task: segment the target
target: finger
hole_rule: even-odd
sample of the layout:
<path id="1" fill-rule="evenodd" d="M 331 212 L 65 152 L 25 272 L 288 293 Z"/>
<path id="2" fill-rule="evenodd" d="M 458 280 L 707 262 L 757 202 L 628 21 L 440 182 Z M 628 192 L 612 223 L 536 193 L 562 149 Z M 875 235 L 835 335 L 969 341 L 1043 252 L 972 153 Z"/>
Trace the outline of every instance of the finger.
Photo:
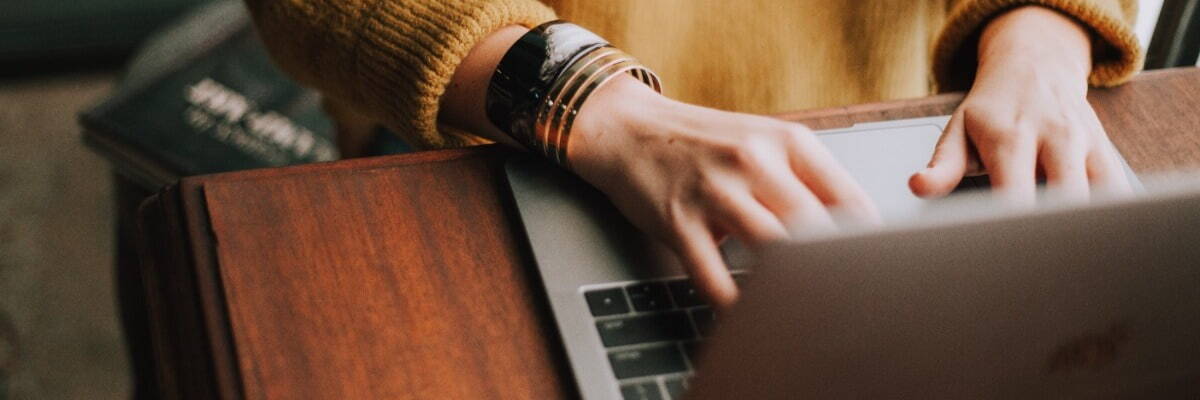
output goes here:
<path id="1" fill-rule="evenodd" d="M 852 217 L 859 221 L 878 225 L 882 219 L 874 203 L 853 177 L 841 165 L 831 153 L 811 134 L 798 135 L 791 143 L 792 149 L 788 152 L 793 173 L 822 204 L 836 212 Z"/>
<path id="2" fill-rule="evenodd" d="M 969 138 L 966 142 L 968 156 L 967 157 L 967 164 L 965 176 L 970 177 L 986 175 L 986 171 L 979 159 L 978 153 Z"/>
<path id="3" fill-rule="evenodd" d="M 1099 193 L 1105 193 L 1119 195 L 1126 195 L 1133 192 L 1124 167 L 1114 146 L 1107 140 L 1103 140 L 1096 148 L 1086 156 L 1086 169 L 1088 177 Z"/>
<path id="4" fill-rule="evenodd" d="M 1116 148 L 1109 139 L 1106 131 L 1096 115 L 1094 109 L 1088 107 L 1087 109 L 1090 114 L 1089 123 L 1090 128 L 1093 133 L 1092 137 L 1097 138 L 1093 145 L 1093 149 L 1086 155 L 1085 167 L 1093 188 L 1093 193 L 1098 193 L 1121 196 L 1131 194 L 1133 190 L 1127 174 L 1127 169 Z"/>
<path id="5" fill-rule="evenodd" d="M 989 141 L 987 145 L 979 144 L 978 149 L 981 161 L 988 172 L 993 191 L 1007 200 L 1019 205 L 1031 205 L 1035 203 L 1036 185 L 1036 143 L 1032 139 L 1036 135 L 1021 135 L 1016 132 L 1002 132 L 998 135 L 1007 135 L 1004 139 Z"/>
<path id="6" fill-rule="evenodd" d="M 737 288 L 723 261 L 714 236 L 705 224 L 699 221 L 695 221 L 682 226 L 677 230 L 678 241 L 674 247 L 689 275 L 700 292 L 718 307 L 727 308 L 736 301 L 738 294 Z"/>
<path id="7" fill-rule="evenodd" d="M 714 222 L 729 233 L 753 245 L 758 245 L 773 241 L 784 240 L 788 239 L 788 232 L 784 225 L 777 216 L 746 191 L 730 191 L 723 193 L 710 195 L 715 203 L 712 218 Z"/>
<path id="8" fill-rule="evenodd" d="M 951 193 L 958 185 L 967 172 L 970 163 L 969 156 L 968 142 L 966 138 L 962 113 L 956 113 L 951 118 L 937 144 L 927 167 L 911 176 L 909 183 L 910 190 L 919 197 L 940 197 Z"/>
<path id="9" fill-rule="evenodd" d="M 754 194 L 764 206 L 777 216 L 784 226 L 790 230 L 817 229 L 827 229 L 834 225 L 833 220 L 823 203 L 792 173 L 790 168 L 771 168 L 763 171 L 763 183 L 755 185 Z"/>
<path id="10" fill-rule="evenodd" d="M 1076 144 L 1060 141 L 1047 140 L 1043 142 L 1038 156 L 1048 184 L 1054 193 L 1069 201 L 1086 201 L 1089 197 L 1089 180 L 1086 165 L 1086 148 Z"/>

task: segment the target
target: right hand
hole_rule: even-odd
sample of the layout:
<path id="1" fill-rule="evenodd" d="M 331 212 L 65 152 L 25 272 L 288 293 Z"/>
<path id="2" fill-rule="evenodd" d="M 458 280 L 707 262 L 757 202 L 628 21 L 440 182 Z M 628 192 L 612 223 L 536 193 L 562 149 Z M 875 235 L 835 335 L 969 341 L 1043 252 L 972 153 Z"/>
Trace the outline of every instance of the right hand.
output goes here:
<path id="1" fill-rule="evenodd" d="M 709 109 L 674 101 L 658 94 L 633 78 L 622 76 L 599 88 L 584 104 L 573 128 L 567 156 L 578 175 L 602 191 L 633 224 L 673 248 L 701 292 L 718 306 L 727 307 L 736 300 L 737 290 L 718 250 L 718 244 L 729 234 L 751 245 L 789 238 L 789 230 L 830 229 L 834 224 L 831 208 L 869 224 L 879 222 L 878 212 L 863 190 L 805 126 L 771 118 Z"/>

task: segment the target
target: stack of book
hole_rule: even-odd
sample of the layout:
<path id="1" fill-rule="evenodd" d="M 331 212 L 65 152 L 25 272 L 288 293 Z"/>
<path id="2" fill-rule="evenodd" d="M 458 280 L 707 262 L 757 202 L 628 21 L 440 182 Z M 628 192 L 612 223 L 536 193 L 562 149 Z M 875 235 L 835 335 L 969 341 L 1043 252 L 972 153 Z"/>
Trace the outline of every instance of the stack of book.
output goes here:
<path id="1" fill-rule="evenodd" d="M 334 160 L 339 158 L 332 122 L 320 107 L 320 95 L 293 82 L 271 62 L 262 43 L 256 35 L 246 10 L 240 1 L 226 0 L 205 4 L 147 42 L 130 63 L 123 79 L 111 96 L 81 115 L 85 143 L 110 160 L 117 172 L 148 190 L 156 190 L 185 176 Z M 392 135 L 380 131 L 373 154 L 387 154 L 407 151 L 407 146 Z"/>

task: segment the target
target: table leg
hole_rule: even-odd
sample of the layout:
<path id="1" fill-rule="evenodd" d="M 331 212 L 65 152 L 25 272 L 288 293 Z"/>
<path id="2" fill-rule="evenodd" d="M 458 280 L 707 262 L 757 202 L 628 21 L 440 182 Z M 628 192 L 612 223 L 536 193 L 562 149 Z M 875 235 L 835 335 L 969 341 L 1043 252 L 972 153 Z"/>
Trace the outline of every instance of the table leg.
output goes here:
<path id="1" fill-rule="evenodd" d="M 117 231 L 115 266 L 115 278 L 120 316 L 127 351 L 129 355 L 133 385 L 133 399 L 155 398 L 159 392 L 155 372 L 153 349 L 150 339 L 148 312 L 140 263 L 135 240 L 137 229 L 136 211 L 141 202 L 153 193 L 115 172 L 113 178 L 116 199 Z"/>

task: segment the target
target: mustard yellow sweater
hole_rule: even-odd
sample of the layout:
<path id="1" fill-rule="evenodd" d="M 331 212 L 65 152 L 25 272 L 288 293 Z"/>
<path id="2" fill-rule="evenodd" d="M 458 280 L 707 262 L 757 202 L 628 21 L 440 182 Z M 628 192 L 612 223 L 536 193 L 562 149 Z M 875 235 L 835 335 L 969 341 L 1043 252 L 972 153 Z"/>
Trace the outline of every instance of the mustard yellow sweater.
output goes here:
<path id="1" fill-rule="evenodd" d="M 667 96 L 706 106 L 753 113 L 771 113 L 928 95 L 932 89 L 963 89 L 969 86 L 975 67 L 975 44 L 982 27 L 993 17 L 1018 5 L 1037 4 L 1063 11 L 1091 28 L 1094 39 L 1094 67 L 1089 82 L 1100 87 L 1122 83 L 1139 69 L 1143 59 L 1131 26 L 1136 14 L 1136 0 L 547 0 L 543 3 L 536 0 L 247 0 L 259 30 L 277 62 L 303 83 L 317 88 L 340 109 L 392 128 L 420 148 L 452 147 L 481 142 L 479 138 L 438 126 L 438 103 L 457 65 L 479 39 L 501 27 L 516 24 L 530 27 L 559 17 L 591 29 L 640 59 L 663 77 Z"/>

